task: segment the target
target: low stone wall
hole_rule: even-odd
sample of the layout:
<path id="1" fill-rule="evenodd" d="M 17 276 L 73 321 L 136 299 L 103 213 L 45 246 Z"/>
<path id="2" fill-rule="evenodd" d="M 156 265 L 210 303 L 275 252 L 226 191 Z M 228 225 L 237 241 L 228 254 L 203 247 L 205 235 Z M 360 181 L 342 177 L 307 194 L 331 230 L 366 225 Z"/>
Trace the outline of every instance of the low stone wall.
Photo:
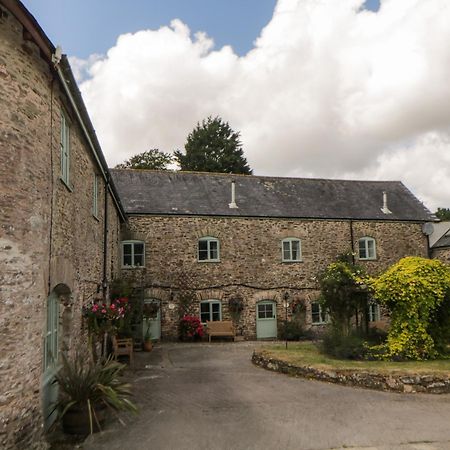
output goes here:
<path id="1" fill-rule="evenodd" d="M 450 377 L 431 375 L 408 375 L 382 374 L 359 371 L 354 372 L 349 370 L 327 370 L 304 366 L 297 366 L 275 359 L 268 357 L 262 352 L 254 351 L 252 358 L 252 362 L 257 365 L 266 369 L 294 376 L 320 380 L 350 386 L 355 386 L 378 390 L 411 393 L 415 393 L 420 392 L 437 394 L 450 393 Z"/>

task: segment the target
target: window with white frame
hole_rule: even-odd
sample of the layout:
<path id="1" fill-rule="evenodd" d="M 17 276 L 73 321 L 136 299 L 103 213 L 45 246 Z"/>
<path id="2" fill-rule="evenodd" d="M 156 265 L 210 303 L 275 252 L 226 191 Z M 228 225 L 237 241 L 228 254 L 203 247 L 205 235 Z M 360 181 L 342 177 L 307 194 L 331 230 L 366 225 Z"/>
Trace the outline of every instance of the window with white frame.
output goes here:
<path id="1" fill-rule="evenodd" d="M 328 316 L 325 310 L 324 310 L 319 302 L 312 302 L 311 305 L 311 318 L 312 324 L 324 324 L 328 322 Z"/>
<path id="2" fill-rule="evenodd" d="M 376 244 L 375 239 L 374 239 L 370 237 L 364 237 L 360 239 L 359 240 L 359 259 L 362 260 L 375 260 L 376 258 Z"/>
<path id="3" fill-rule="evenodd" d="M 380 321 L 381 316 L 380 309 L 380 305 L 374 301 L 370 301 L 368 305 L 368 318 L 369 322 L 375 322 Z"/>
<path id="4" fill-rule="evenodd" d="M 143 241 L 122 241 L 122 267 L 128 268 L 143 267 L 145 262 L 145 257 L 144 259 L 145 251 L 145 246 Z"/>
<path id="5" fill-rule="evenodd" d="M 61 125 L 60 144 L 61 166 L 61 178 L 64 183 L 70 188 L 70 129 L 69 123 L 63 111 L 61 111 Z"/>
<path id="6" fill-rule="evenodd" d="M 276 311 L 274 302 L 262 302 L 257 305 L 257 316 L 258 320 L 265 319 L 274 319 L 275 317 Z"/>
<path id="7" fill-rule="evenodd" d="M 99 176 L 96 174 L 94 174 L 93 185 L 93 198 L 92 213 L 95 218 L 98 218 L 98 209 L 99 189 Z"/>
<path id="8" fill-rule="evenodd" d="M 296 262 L 301 261 L 301 241 L 296 238 L 287 238 L 282 240 L 282 262 Z"/>
<path id="9" fill-rule="evenodd" d="M 208 300 L 200 302 L 200 319 L 202 323 L 206 323 L 208 321 L 220 321 L 222 318 L 222 313 L 221 302 L 218 300 Z"/>
<path id="10" fill-rule="evenodd" d="M 198 244 L 198 261 L 209 261 L 214 262 L 220 260 L 220 251 L 219 240 L 216 238 L 207 236 L 209 237 L 204 237 L 199 239 Z"/>

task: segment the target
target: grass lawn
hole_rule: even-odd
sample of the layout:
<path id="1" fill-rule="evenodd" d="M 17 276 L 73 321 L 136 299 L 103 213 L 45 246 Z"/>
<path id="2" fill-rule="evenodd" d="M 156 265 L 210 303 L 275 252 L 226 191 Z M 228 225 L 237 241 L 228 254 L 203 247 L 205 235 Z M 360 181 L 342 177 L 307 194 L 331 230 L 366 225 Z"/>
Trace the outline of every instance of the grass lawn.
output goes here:
<path id="1" fill-rule="evenodd" d="M 309 342 L 289 342 L 287 351 L 284 344 L 280 344 L 264 346 L 261 350 L 266 356 L 283 361 L 298 366 L 308 366 L 320 369 L 337 370 L 363 371 L 367 372 L 405 374 L 409 375 L 416 374 L 428 374 L 445 375 L 450 376 L 450 359 L 426 361 L 397 362 L 340 360 L 321 354 L 316 344 Z"/>

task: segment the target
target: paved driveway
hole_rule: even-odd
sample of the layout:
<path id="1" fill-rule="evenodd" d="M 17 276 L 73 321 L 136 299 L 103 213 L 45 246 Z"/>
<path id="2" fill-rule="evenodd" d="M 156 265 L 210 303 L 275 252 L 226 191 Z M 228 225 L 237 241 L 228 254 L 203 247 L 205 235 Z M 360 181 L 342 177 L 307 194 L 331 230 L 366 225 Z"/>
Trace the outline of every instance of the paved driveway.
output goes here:
<path id="1" fill-rule="evenodd" d="M 134 450 L 183 449 L 195 450 L 232 449 L 293 449 L 297 450 L 360 447 L 391 449 L 450 449 L 450 395 L 408 395 L 373 391 L 293 378 L 254 367 L 250 361 L 251 354 L 257 343 L 240 343 L 186 344 L 164 344 L 155 348 L 151 354 L 137 353 L 138 361 L 132 375 L 140 414 L 128 420 L 128 425 L 124 428 L 115 423 L 102 433 L 88 439 L 83 448 L 87 450 L 116 449 Z"/>

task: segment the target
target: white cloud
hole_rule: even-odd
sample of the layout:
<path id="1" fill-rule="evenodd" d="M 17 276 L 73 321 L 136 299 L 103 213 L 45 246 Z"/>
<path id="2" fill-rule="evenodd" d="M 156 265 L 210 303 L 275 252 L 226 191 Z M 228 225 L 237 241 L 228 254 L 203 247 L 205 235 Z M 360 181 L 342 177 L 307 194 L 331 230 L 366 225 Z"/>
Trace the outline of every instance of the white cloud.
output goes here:
<path id="1" fill-rule="evenodd" d="M 177 19 L 165 27 L 120 36 L 115 46 L 101 59 L 95 54 L 91 61 L 71 60 L 82 75 L 90 74 L 81 89 L 109 163 L 113 165 L 136 153 L 156 147 L 166 151 L 182 148 L 187 135 L 197 123 L 209 115 L 219 115 L 241 133 L 245 153 L 255 174 L 390 179 L 401 179 L 431 208 L 450 205 L 450 120 L 450 61 L 448 47 L 450 40 L 450 2 L 443 0 L 384 0 L 378 13 L 360 10 L 364 0 L 279 0 L 270 23 L 262 31 L 253 50 L 243 57 L 238 57 L 229 46 L 214 51 L 212 40 L 202 33 L 191 35 L 187 26 Z"/>

